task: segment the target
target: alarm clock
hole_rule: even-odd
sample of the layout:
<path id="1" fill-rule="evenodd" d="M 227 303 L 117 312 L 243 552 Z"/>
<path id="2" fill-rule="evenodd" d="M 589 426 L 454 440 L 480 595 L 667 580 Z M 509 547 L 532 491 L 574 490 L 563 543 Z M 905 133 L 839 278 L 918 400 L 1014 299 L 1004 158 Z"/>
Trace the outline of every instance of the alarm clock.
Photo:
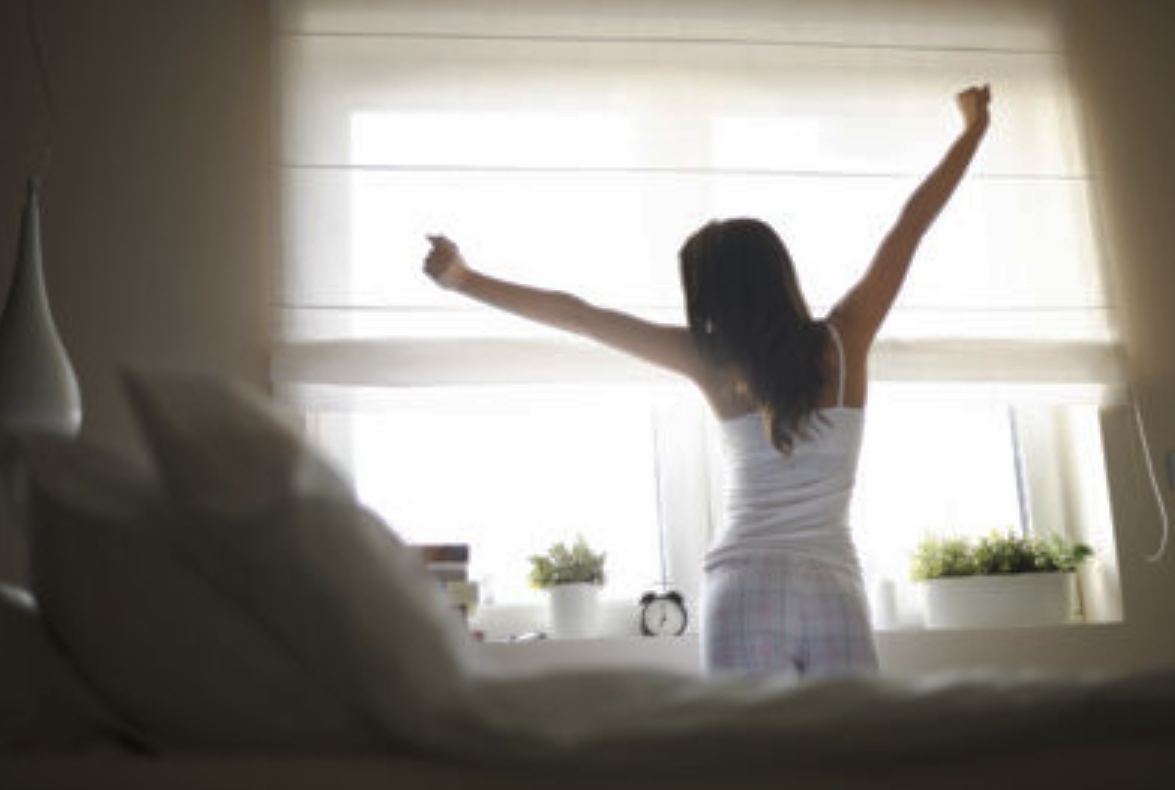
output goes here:
<path id="1" fill-rule="evenodd" d="M 640 625 L 641 633 L 646 636 L 678 636 L 685 632 L 688 622 L 688 617 L 682 594 L 671 590 L 663 593 L 648 592 L 640 600 Z"/>

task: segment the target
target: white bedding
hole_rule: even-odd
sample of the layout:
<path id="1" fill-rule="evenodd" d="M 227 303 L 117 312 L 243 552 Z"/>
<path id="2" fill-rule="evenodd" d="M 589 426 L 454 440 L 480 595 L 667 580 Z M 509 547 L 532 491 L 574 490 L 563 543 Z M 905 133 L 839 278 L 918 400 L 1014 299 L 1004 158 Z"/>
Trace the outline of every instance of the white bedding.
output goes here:
<path id="1" fill-rule="evenodd" d="M 208 380 L 139 379 L 134 401 L 154 452 L 156 469 L 122 490 L 148 489 L 162 504 L 144 524 L 142 508 L 112 507 L 111 498 L 81 484 L 80 475 L 108 481 L 113 457 L 94 467 L 91 448 L 65 441 L 36 441 L 28 455 L 38 508 L 34 522 L 35 572 L 46 625 L 66 661 L 61 664 L 109 707 L 112 739 L 129 737 L 158 754 L 416 754 L 435 764 L 525 767 L 529 770 L 716 772 L 760 768 L 814 775 L 835 765 L 883 770 L 984 754 L 1006 759 L 1046 754 L 1097 754 L 1143 747 L 1175 751 L 1175 673 L 1093 678 L 975 675 L 906 680 L 871 678 L 794 684 L 767 678 L 707 679 L 649 671 L 618 671 L 503 677 L 483 665 L 434 587 L 392 532 L 356 503 L 317 455 L 253 396 Z M 83 563 L 64 575 L 54 564 L 72 555 L 57 543 L 102 540 L 102 529 L 123 539 L 167 545 L 168 574 L 183 576 L 183 583 L 155 583 L 153 599 L 140 605 L 142 569 L 109 567 L 87 582 L 119 605 L 101 609 L 101 621 L 120 641 L 95 645 L 93 595 L 67 589 L 92 570 Z M 200 649 L 212 652 L 196 663 L 177 658 L 177 638 L 133 630 L 144 616 L 173 611 L 180 632 L 193 614 L 192 585 L 199 586 Z M 291 729 L 233 683 L 266 674 L 268 666 L 281 669 L 270 695 L 291 689 L 284 715 L 303 717 Z M 19 739 L 20 722 L 6 722 L 2 751 L 52 755 L 56 745 Z M 220 635 L 249 630 L 251 647 L 242 658 L 240 643 L 215 639 L 220 616 L 228 623 Z M 154 666 L 147 681 L 120 671 L 123 666 Z M 176 693 L 162 706 L 159 694 L 186 684 L 200 693 Z M 23 679 L 0 676 L 0 700 L 7 687 Z M 141 546 L 125 556 L 153 562 Z"/>
<path id="2" fill-rule="evenodd" d="M 1075 750 L 1151 741 L 1167 742 L 1175 756 L 1175 673 L 1078 679 L 1039 676 L 943 675 L 920 680 L 869 678 L 791 684 L 752 679 L 707 680 L 650 673 L 602 673 L 523 678 L 509 683 L 475 683 L 477 724 L 462 741 L 452 740 L 443 748 L 491 761 L 651 767 L 670 765 L 701 768 L 732 765 L 810 768 L 847 761 L 859 764 L 925 760 L 983 752 L 1007 755 L 1050 749 Z"/>

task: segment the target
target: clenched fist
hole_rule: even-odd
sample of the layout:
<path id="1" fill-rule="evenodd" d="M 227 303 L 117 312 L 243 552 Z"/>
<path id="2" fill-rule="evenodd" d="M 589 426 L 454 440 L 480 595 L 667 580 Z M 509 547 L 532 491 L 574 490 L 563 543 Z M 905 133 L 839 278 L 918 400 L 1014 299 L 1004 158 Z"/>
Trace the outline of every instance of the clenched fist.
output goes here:
<path id="1" fill-rule="evenodd" d="M 443 287 L 449 289 L 458 289 L 461 283 L 469 273 L 469 268 L 462 257 L 456 244 L 444 236 L 427 236 L 431 248 L 425 258 L 423 269 L 426 274 Z"/>
<path id="2" fill-rule="evenodd" d="M 990 85 L 971 87 L 959 93 L 956 97 L 956 103 L 967 128 L 985 127 L 989 122 Z"/>

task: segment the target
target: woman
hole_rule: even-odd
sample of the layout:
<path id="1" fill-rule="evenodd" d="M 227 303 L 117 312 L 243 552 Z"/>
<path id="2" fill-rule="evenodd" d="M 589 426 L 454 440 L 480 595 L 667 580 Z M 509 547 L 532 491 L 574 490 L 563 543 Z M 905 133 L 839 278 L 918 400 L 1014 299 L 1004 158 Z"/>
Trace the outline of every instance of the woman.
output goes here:
<path id="1" fill-rule="evenodd" d="M 449 239 L 434 237 L 423 268 L 441 285 L 498 308 L 587 337 L 683 375 L 697 385 L 720 420 L 726 443 L 728 488 L 723 535 L 707 554 L 702 626 L 705 665 L 710 671 L 781 672 L 813 677 L 875 670 L 877 662 L 860 570 L 847 519 L 860 445 L 867 388 L 866 362 L 869 350 L 903 283 L 918 244 L 957 187 L 988 127 L 989 87 L 970 87 L 955 98 L 965 126 L 942 160 L 909 199 L 863 276 L 822 320 L 812 320 L 785 245 L 768 225 L 752 219 L 709 222 L 687 240 L 680 253 L 681 278 L 686 300 L 688 327 L 661 325 L 587 304 L 574 296 L 505 282 L 472 270 Z"/>

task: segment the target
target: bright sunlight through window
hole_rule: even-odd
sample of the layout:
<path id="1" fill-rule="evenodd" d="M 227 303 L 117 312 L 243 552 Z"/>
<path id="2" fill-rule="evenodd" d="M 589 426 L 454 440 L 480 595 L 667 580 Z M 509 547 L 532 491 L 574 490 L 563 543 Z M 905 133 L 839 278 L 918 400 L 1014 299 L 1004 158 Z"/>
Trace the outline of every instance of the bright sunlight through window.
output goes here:
<path id="1" fill-rule="evenodd" d="M 335 445 L 345 447 L 340 459 L 351 467 L 360 498 L 385 518 L 409 542 L 464 542 L 472 545 L 471 575 L 482 583 L 486 603 L 514 603 L 538 599 L 527 584 L 528 556 L 545 551 L 555 541 L 571 541 L 579 534 L 607 555 L 607 597 L 633 599 L 659 579 L 657 486 L 650 405 L 638 389 L 473 387 L 413 389 L 397 396 L 385 411 L 323 418 L 326 425 L 334 422 Z"/>

